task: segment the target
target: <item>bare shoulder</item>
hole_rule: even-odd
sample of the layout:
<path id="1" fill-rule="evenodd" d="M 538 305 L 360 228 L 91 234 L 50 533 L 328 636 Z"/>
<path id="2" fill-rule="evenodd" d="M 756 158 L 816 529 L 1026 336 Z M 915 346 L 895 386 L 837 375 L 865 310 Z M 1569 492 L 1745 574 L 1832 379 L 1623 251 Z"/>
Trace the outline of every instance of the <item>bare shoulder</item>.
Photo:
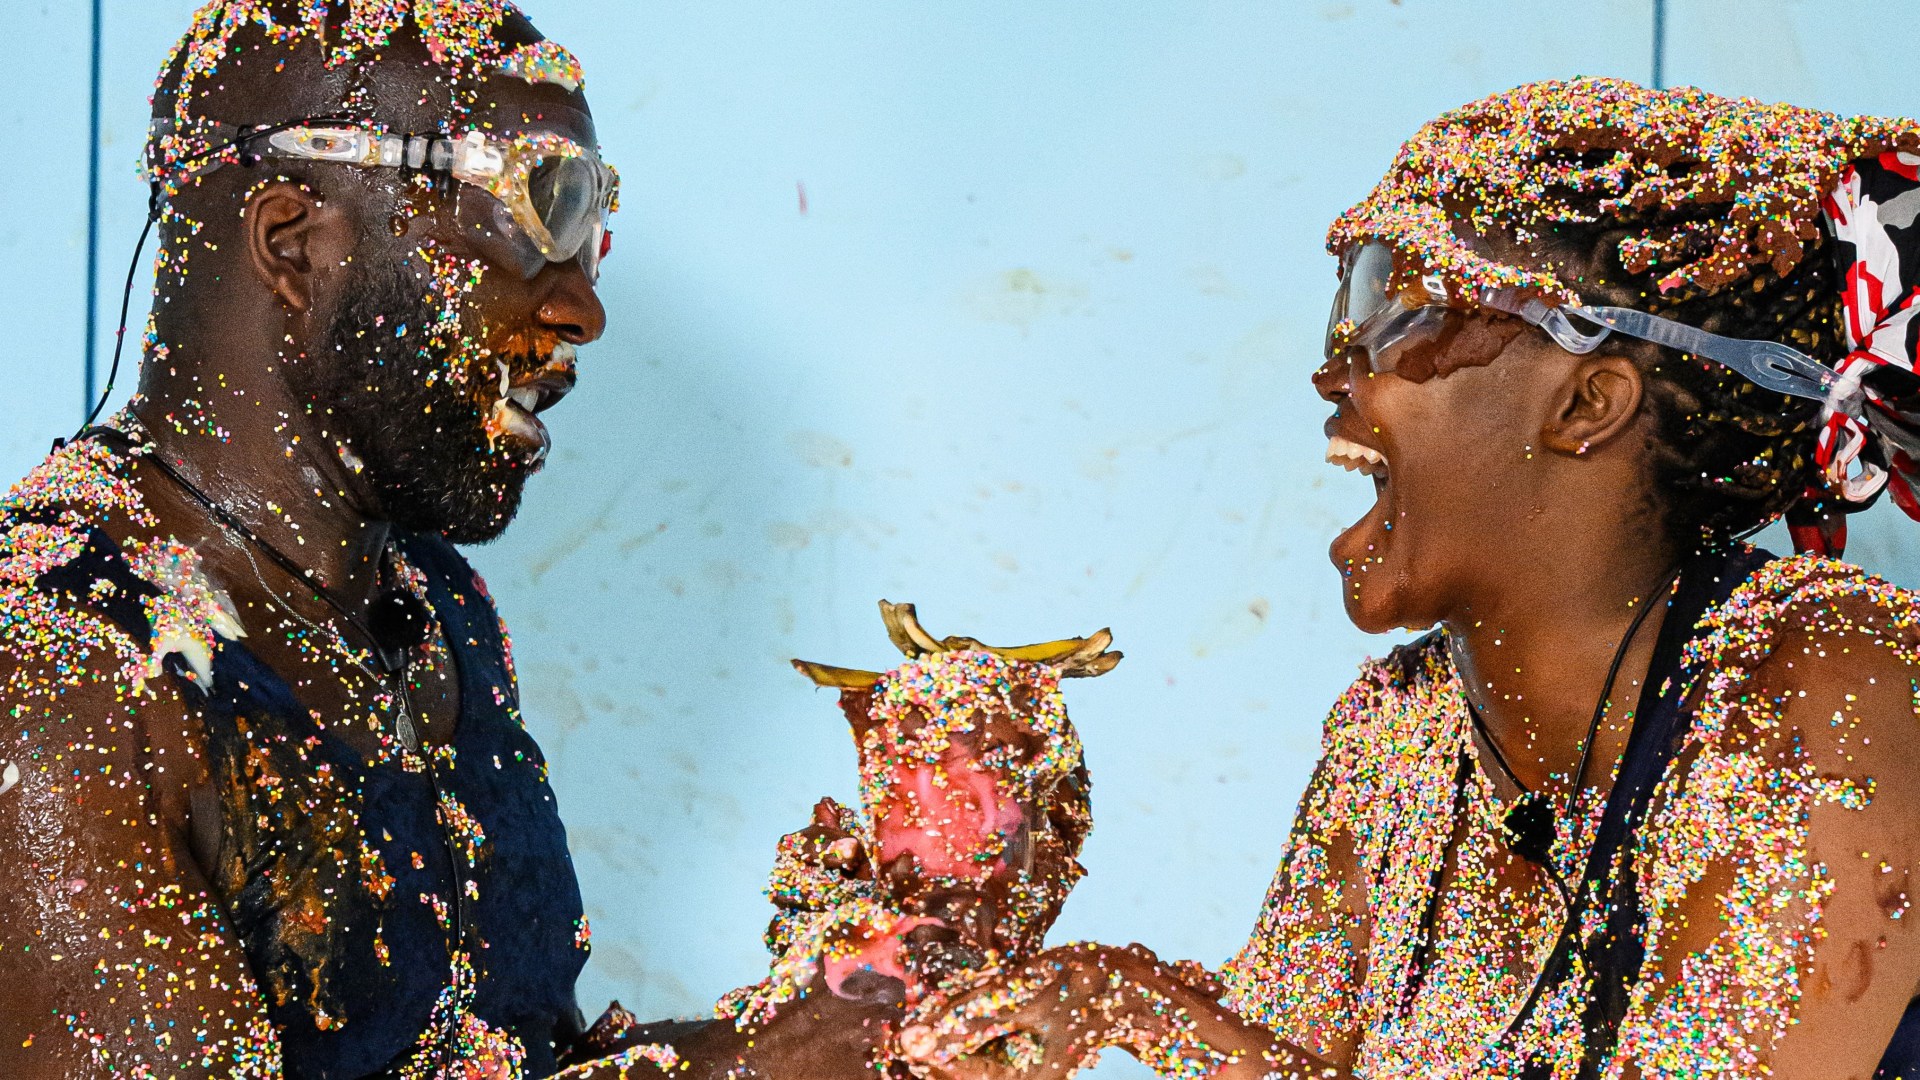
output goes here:
<path id="1" fill-rule="evenodd" d="M 109 449 L 84 442 L 58 450 L 0 500 L 0 703 L 7 725 L 0 732 L 0 771 L 15 781 L 17 803 L 37 793 L 71 794 L 76 785 L 107 776 L 150 793 L 159 777 L 184 770 L 188 761 L 158 762 L 153 757 L 191 755 L 197 735 L 175 679 L 205 680 L 219 638 L 239 633 L 230 608 L 199 572 L 195 552 L 164 537 Z"/>
<path id="2" fill-rule="evenodd" d="M 1907 788 L 1920 781 L 1920 759 L 1905 751 L 1920 728 L 1915 699 L 1920 677 L 1920 597 L 1856 568 L 1826 560 L 1805 558 L 1776 561 L 1777 577 L 1735 600 L 1735 611 L 1717 629 L 1736 693 L 1726 697 L 1743 706 L 1749 723 L 1728 729 L 1726 736 L 1736 741 L 1772 745 L 1782 753 L 1795 743 L 1823 771 L 1850 776 L 1872 774 L 1877 783 L 1898 777 Z"/>
<path id="3" fill-rule="evenodd" d="M 1323 728 L 1322 751 L 1295 822 L 1295 832 L 1346 837 L 1334 846 L 1377 849 L 1404 826 L 1405 815 L 1435 789 L 1452 783 L 1457 765 L 1458 725 L 1464 715 L 1464 699 L 1441 632 L 1397 648 L 1384 659 L 1366 661 L 1358 677 L 1336 701 Z"/>
<path id="4" fill-rule="evenodd" d="M 168 1075 L 222 1075 L 221 1068 L 274 1053 L 244 961 L 226 931 L 222 912 L 186 843 L 187 793 L 205 775 L 198 716 L 182 686 L 206 678 L 219 637 L 238 628 L 198 571 L 192 551 L 165 538 L 99 446 L 59 451 L 0 501 L 0 859 L 13 870 L 0 887 L 0 1076 L 103 1075 L 142 1061 Z"/>
<path id="5" fill-rule="evenodd" d="M 1397 739 L 1418 738 L 1433 731 L 1426 721 L 1430 713 L 1450 707 L 1458 697 L 1458 685 L 1446 647 L 1444 632 L 1437 631 L 1392 649 L 1386 657 L 1364 661 L 1356 678 L 1342 693 L 1331 710 L 1325 728 L 1324 749 L 1330 753 L 1344 747 Z"/>
<path id="6" fill-rule="evenodd" d="M 1674 1073 L 1710 1070 L 1709 1062 L 1742 1059 L 1765 1062 L 1774 1076 L 1868 1075 L 1920 983 L 1920 925 L 1906 915 L 1920 857 L 1920 772 L 1909 749 L 1917 729 L 1914 596 L 1851 566 L 1799 556 L 1769 563 L 1705 618 L 1688 650 L 1703 669 L 1684 768 L 1668 785 L 1641 837 L 1653 857 L 1637 870 L 1646 918 L 1647 964 L 1619 1045 L 1626 1058 L 1690 1063 Z"/>

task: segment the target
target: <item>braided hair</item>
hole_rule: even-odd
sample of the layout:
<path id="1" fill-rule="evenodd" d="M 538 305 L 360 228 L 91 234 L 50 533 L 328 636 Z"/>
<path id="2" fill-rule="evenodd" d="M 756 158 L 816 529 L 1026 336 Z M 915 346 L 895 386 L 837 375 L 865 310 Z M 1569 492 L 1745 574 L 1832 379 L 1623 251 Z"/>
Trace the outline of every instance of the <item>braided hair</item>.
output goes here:
<path id="1" fill-rule="evenodd" d="M 1651 445 L 1656 495 L 1670 537 L 1684 546 L 1719 543 L 1770 524 L 1811 493 L 1824 506 L 1843 507 L 1826 496 L 1815 454 L 1821 403 L 1768 390 L 1722 364 L 1650 342 L 1614 335 L 1604 347 L 1633 359 L 1647 378 L 1648 405 L 1657 423 Z M 1557 223 L 1535 240 L 1534 250 L 1573 273 L 1562 273 L 1586 306 L 1627 306 L 1724 336 L 1785 343 L 1829 367 L 1848 351 L 1841 324 L 1842 306 L 1830 238 L 1823 232 L 1797 244 L 1801 251 L 1783 272 L 1769 258 L 1715 289 L 1689 282 L 1661 291 L 1659 267 L 1633 269 L 1622 251 L 1632 251 L 1634 239 L 1649 236 L 1698 237 L 1725 209 L 1696 203 L 1608 214 L 1593 206 L 1588 220 Z"/>

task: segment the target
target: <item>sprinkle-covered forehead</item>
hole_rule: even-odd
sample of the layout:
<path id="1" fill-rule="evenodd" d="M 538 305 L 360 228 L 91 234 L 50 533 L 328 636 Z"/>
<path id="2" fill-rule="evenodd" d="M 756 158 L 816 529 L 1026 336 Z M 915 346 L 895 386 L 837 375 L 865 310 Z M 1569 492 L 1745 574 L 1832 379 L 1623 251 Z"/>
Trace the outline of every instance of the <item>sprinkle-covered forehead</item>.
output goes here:
<path id="1" fill-rule="evenodd" d="M 1559 224 L 1592 222 L 1620 212 L 1722 206 L 1709 225 L 1627 237 L 1620 243 L 1623 263 L 1636 274 L 1658 269 L 1663 292 L 1687 285 L 1711 293 L 1746 276 L 1748 268 L 1770 262 L 1782 274 L 1799 260 L 1818 226 L 1821 202 L 1851 160 L 1889 150 L 1920 148 L 1920 123 L 1904 119 L 1856 118 L 1744 98 L 1724 98 L 1693 88 L 1654 90 L 1621 80 L 1587 78 L 1529 84 L 1456 109 L 1429 123 L 1402 147 L 1385 179 L 1331 226 L 1327 247 L 1337 256 L 1370 239 L 1391 245 L 1402 284 L 1431 275 L 1445 285 L 1454 303 L 1465 303 L 1484 289 L 1516 287 L 1554 302 L 1576 301 L 1575 285 L 1547 266 L 1513 266 L 1492 257 L 1472 238 L 1497 237 L 1524 245 Z"/>
<path id="2" fill-rule="evenodd" d="M 430 127 L 449 131 L 468 123 L 493 123 L 484 94 L 489 80 L 555 87 L 574 95 L 585 88 L 581 64 L 563 46 L 541 38 L 515 6 L 503 0 L 216 0 L 200 8 L 159 78 L 155 93 L 175 145 L 157 147 L 166 156 L 184 156 L 202 148 L 195 130 L 210 121 L 263 124 L 318 114 L 419 128 L 422 109 L 433 116 Z M 305 86 L 286 86 L 282 93 L 260 93 L 259 77 L 284 76 Z M 266 107 L 273 115 L 227 115 Z"/>

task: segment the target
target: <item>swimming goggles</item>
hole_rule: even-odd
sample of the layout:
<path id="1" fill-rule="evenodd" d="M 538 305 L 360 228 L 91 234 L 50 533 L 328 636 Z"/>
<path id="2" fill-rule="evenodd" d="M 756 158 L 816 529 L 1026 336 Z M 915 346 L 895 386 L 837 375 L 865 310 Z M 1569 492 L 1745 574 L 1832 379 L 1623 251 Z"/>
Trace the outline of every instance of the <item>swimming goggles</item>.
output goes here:
<path id="1" fill-rule="evenodd" d="M 495 227 L 506 236 L 522 239 L 547 261 L 559 263 L 580 259 L 590 278 L 597 279 L 599 263 L 609 247 L 607 221 L 617 207 L 618 175 L 595 151 L 552 132 L 526 132 L 507 139 L 473 129 L 458 137 L 446 134 L 396 134 L 347 122 L 314 120 L 251 129 L 211 122 L 194 124 L 194 135 L 242 154 L 388 168 L 445 176 L 488 192 L 496 202 Z M 155 150 L 173 139 L 174 122 L 165 118 L 154 120 L 149 138 L 149 175 L 200 176 L 236 159 L 230 154 L 196 158 L 169 167 Z"/>
<path id="2" fill-rule="evenodd" d="M 1515 288 L 1482 291 L 1471 298 L 1478 306 L 1511 315 L 1541 329 L 1563 349 L 1573 354 L 1589 354 L 1613 333 L 1657 343 L 1720 363 L 1762 387 L 1787 395 L 1825 401 L 1840 378 L 1836 371 L 1781 343 L 1724 337 L 1653 314 L 1622 307 L 1572 305 L 1552 306 Z M 1461 310 L 1448 304 L 1448 290 L 1431 274 L 1419 281 L 1419 289 L 1392 290 L 1393 252 L 1385 243 L 1368 242 L 1351 249 L 1343 259 L 1341 281 L 1333 302 L 1325 342 L 1325 357 L 1331 361 L 1362 349 L 1373 373 L 1393 372 L 1400 346 L 1437 337 L 1449 316 Z M 1576 318 L 1592 329 L 1576 327 Z"/>

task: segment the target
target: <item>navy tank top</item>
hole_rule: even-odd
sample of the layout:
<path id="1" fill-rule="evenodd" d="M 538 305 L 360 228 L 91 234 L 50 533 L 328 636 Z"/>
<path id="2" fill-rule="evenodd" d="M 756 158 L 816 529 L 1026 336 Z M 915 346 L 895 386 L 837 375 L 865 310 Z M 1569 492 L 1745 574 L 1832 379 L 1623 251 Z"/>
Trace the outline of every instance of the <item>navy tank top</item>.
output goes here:
<path id="1" fill-rule="evenodd" d="M 169 667 L 184 699 L 204 719 L 207 760 L 219 798 L 220 850 L 212 881 L 283 1043 L 285 1076 L 299 1080 L 359 1080 L 395 1073 L 438 1075 L 440 1063 L 483 1054 L 518 1059 L 526 1077 L 545 1077 L 556 1071 L 554 1039 L 579 1022 L 573 987 L 588 953 L 582 901 L 543 756 L 519 719 L 517 688 L 504 635 L 484 586 L 462 557 L 438 535 L 400 535 L 397 541 L 443 630 L 459 680 L 460 710 L 452 745 L 370 761 L 314 719 L 286 682 L 238 641 L 222 641 L 214 656 L 211 686 L 203 689 L 173 657 Z M 96 529 L 86 554 L 49 576 L 113 581 L 120 589 L 92 599 L 142 644 L 149 631 L 140 600 L 156 591 L 127 568 L 114 542 Z"/>

